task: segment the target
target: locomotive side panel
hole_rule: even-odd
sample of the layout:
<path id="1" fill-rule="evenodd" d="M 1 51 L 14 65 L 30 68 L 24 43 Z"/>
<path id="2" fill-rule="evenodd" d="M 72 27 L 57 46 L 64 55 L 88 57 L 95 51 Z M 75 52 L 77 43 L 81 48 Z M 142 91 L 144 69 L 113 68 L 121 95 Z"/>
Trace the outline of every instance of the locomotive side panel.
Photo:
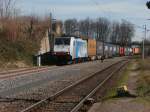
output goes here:
<path id="1" fill-rule="evenodd" d="M 82 58 L 86 58 L 88 56 L 87 51 L 87 41 L 80 39 L 73 39 L 71 43 L 71 48 L 70 46 L 71 50 L 70 48 L 70 53 L 72 56 L 73 61 L 75 59 Z"/>
<path id="2" fill-rule="evenodd" d="M 65 64 L 67 64 L 71 59 L 72 61 L 72 57 L 70 53 L 71 38 L 72 37 L 57 37 L 56 39 L 55 37 L 54 45 L 54 49 L 53 56 L 54 56 L 56 60 L 56 63 L 62 64 L 60 63 Z"/>

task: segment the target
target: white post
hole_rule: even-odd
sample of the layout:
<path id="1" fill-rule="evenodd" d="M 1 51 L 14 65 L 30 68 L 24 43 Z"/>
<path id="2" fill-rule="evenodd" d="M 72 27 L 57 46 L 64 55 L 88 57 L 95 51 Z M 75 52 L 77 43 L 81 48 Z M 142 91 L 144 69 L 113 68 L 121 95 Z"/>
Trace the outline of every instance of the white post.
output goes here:
<path id="1" fill-rule="evenodd" d="M 41 64 L 41 52 L 39 50 L 37 58 L 37 66 L 39 66 L 40 68 Z"/>
<path id="2" fill-rule="evenodd" d="M 40 68 L 41 64 L 41 56 L 39 54 L 38 59 L 38 65 Z"/>

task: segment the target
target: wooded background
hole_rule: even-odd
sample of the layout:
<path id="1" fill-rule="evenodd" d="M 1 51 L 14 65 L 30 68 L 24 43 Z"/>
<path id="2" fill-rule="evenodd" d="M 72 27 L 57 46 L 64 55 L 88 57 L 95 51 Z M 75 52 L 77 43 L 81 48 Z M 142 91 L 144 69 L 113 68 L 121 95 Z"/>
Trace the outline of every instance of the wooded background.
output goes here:
<path id="1" fill-rule="evenodd" d="M 16 0 L 0 0 L 0 64 L 3 63 L 19 61 L 23 61 L 28 64 L 32 64 L 32 59 L 33 55 L 37 54 L 40 48 L 40 43 L 42 38 L 46 35 L 46 31 L 50 28 L 50 18 L 48 17 L 41 17 L 37 16 L 34 14 L 23 16 L 21 16 L 21 9 L 17 9 L 16 6 Z M 108 19 L 101 17 L 97 19 L 92 19 L 88 18 L 83 20 L 71 19 L 67 19 L 66 21 L 62 22 L 61 23 L 63 27 L 62 28 L 63 33 L 67 34 L 68 35 L 78 35 L 83 36 L 86 38 L 94 38 L 101 41 L 110 42 L 116 44 L 122 45 L 123 46 L 130 45 L 131 43 L 132 38 L 134 35 L 134 27 L 130 22 L 123 20 L 121 21 L 123 22 L 110 22 Z"/>

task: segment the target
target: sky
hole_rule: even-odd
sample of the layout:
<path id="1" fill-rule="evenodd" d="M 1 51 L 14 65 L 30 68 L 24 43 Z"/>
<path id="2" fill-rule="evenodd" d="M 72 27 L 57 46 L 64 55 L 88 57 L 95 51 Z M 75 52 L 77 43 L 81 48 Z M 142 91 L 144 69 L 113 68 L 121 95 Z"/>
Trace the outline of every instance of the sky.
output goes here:
<path id="1" fill-rule="evenodd" d="M 148 29 L 150 29 L 150 20 L 146 20 L 149 19 L 150 19 L 150 10 L 147 9 L 146 5 L 145 5 L 148 0 L 18 0 L 17 5 L 18 8 L 21 9 L 21 14 L 23 15 L 36 14 L 40 16 L 45 16 L 49 15 L 50 12 L 52 12 L 55 19 L 62 20 L 73 18 L 82 19 L 88 18 L 87 17 L 95 19 L 99 17 L 103 17 L 107 18 L 111 21 L 120 21 L 123 19 L 124 19 L 131 22 L 131 23 L 135 24 L 136 31 L 135 35 L 134 40 L 141 40 L 144 36 L 144 30 L 142 29 L 137 28 L 136 26 L 140 26 L 142 27 L 146 24 Z M 147 32 L 147 38 L 150 37 L 150 32 Z"/>

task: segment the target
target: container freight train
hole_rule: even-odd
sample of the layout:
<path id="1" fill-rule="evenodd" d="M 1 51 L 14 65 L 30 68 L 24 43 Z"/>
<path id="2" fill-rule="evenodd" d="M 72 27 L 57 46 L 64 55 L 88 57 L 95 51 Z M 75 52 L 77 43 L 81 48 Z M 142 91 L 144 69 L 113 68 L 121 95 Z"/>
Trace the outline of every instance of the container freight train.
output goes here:
<path id="1" fill-rule="evenodd" d="M 131 53 L 130 48 L 124 48 L 117 45 L 112 44 L 108 43 L 102 43 L 101 41 L 97 41 L 93 39 L 90 39 L 84 40 L 80 38 L 74 37 L 56 37 L 54 43 L 54 50 L 53 55 L 57 61 L 57 63 L 61 63 L 66 64 L 76 63 L 84 61 L 91 60 L 101 59 L 101 57 L 110 58 L 116 56 L 122 56 L 129 55 Z M 127 49 L 129 50 L 124 50 Z"/>

